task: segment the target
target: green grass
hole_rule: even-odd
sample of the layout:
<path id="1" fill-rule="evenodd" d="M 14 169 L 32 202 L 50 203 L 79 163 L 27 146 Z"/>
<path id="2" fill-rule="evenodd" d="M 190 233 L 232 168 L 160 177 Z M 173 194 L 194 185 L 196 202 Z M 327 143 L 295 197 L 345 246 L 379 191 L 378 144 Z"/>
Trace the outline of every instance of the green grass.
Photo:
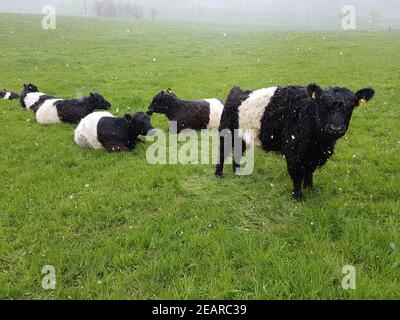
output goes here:
<path id="1" fill-rule="evenodd" d="M 223 98 L 235 83 L 246 89 L 282 84 L 306 84 L 316 81 L 323 86 L 340 85 L 356 90 L 368 86 L 374 87 L 378 93 L 369 106 L 356 110 L 347 137 L 339 142 L 335 156 L 316 176 L 316 189 L 305 194 L 307 201 L 299 204 L 290 198 L 291 184 L 282 158 L 257 150 L 254 175 L 236 178 L 228 167 L 225 179 L 214 178 L 212 165 L 184 166 L 151 166 L 146 163 L 146 144 L 131 153 L 111 154 L 101 151 L 82 150 L 73 143 L 73 127 L 68 125 L 40 126 L 35 123 L 33 114 L 20 109 L 17 102 L 0 102 L 1 123 L 0 128 L 0 299 L 153 299 L 157 298 L 280 299 L 343 299 L 400 298 L 400 165 L 399 98 L 400 76 L 400 33 L 298 33 L 251 31 L 184 24 L 113 21 L 59 17 L 56 30 L 45 31 L 40 28 L 41 16 L 0 15 L 1 46 L 0 50 L 1 86 L 18 91 L 24 82 L 34 83 L 47 93 L 63 97 L 73 97 L 96 90 L 111 99 L 116 115 L 146 109 L 156 91 L 172 87 L 179 96 L 189 99 L 217 96 Z M 58 287 L 53 292 L 41 288 L 41 268 L 46 265 L 56 266 Z M 357 289 L 349 291 L 341 289 L 342 269 L 347 264 L 357 268 Z M 168 125 L 165 118 L 155 115 L 153 125 L 165 129 Z"/>

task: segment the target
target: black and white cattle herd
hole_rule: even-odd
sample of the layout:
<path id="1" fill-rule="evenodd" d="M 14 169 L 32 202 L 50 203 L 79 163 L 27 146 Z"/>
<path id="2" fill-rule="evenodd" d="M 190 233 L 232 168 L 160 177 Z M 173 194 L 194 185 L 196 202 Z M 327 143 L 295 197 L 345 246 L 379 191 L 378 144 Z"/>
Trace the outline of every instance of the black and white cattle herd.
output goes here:
<path id="1" fill-rule="evenodd" d="M 225 162 L 229 156 L 233 156 L 233 169 L 235 173 L 240 169 L 241 158 L 248 148 L 252 148 L 255 133 L 264 151 L 284 154 L 294 187 L 292 194 L 296 200 L 302 200 L 302 189 L 313 188 L 313 176 L 316 169 L 324 165 L 333 154 L 336 142 L 346 134 L 354 109 L 372 99 L 375 93 L 373 89 L 367 88 L 354 92 L 348 89 L 339 87 L 331 87 L 324 89 L 314 83 L 306 86 L 285 86 L 265 88 L 257 90 L 241 90 L 238 86 L 232 89 L 225 103 L 217 98 L 194 101 L 185 101 L 178 98 L 170 89 L 162 91 L 155 96 L 147 111 L 118 117 L 109 112 L 111 105 L 103 96 L 97 93 L 92 93 L 87 97 L 71 100 L 60 99 L 43 93 L 33 84 L 24 85 L 21 94 L 0 89 L 0 98 L 6 100 L 20 99 L 21 107 L 33 111 L 39 124 L 69 123 L 76 125 L 75 136 L 75 143 L 83 148 L 104 149 L 110 152 L 127 151 L 133 150 L 141 141 L 139 137 L 154 133 L 150 117 L 155 113 L 163 114 L 171 121 L 177 121 L 178 132 L 187 129 L 199 130 L 208 129 L 217 129 L 220 133 L 219 161 L 216 170 L 216 176 L 222 176 Z M 235 151 L 237 144 L 238 139 L 241 143 L 240 153 Z"/>

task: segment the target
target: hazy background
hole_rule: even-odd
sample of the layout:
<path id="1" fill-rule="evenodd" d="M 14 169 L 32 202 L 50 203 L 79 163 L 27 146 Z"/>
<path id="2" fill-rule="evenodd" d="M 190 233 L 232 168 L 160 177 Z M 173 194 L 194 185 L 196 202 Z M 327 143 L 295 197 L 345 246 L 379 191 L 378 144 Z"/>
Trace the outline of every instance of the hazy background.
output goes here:
<path id="1" fill-rule="evenodd" d="M 58 0 L 0 0 L 0 12 L 32 13 L 40 14 L 43 6 L 49 4 L 55 6 L 57 13 L 61 15 L 98 16 L 104 16 L 117 19 L 150 19 L 179 21 L 206 24 L 258 25 L 265 28 L 278 30 L 285 29 L 341 29 L 341 8 L 345 5 L 355 5 L 357 12 L 357 29 L 362 30 L 379 30 L 400 29 L 400 0 L 291 0 L 171 0 L 167 1 L 155 0 Z"/>

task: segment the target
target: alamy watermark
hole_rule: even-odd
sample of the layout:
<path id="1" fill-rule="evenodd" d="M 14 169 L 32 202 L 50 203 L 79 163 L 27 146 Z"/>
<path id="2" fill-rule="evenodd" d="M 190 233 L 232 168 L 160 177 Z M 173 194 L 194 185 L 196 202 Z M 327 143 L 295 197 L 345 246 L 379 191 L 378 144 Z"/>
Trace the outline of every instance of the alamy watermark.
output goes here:
<path id="1" fill-rule="evenodd" d="M 42 275 L 45 275 L 42 280 L 42 288 L 46 290 L 55 290 L 56 288 L 56 274 L 55 267 L 50 265 L 47 265 L 42 268 Z"/>
<path id="2" fill-rule="evenodd" d="M 146 156 L 147 162 L 152 165 L 172 165 L 176 164 L 189 165 L 205 165 L 209 164 L 218 165 L 224 158 L 227 164 L 232 163 L 232 156 L 239 160 L 237 162 L 241 163 L 241 168 L 235 173 L 238 175 L 251 175 L 254 170 L 254 147 L 244 148 L 243 135 L 241 130 L 236 130 L 233 133 L 229 130 L 224 130 L 220 133 L 216 130 L 206 130 L 197 131 L 189 129 L 178 132 L 176 122 L 171 122 L 168 134 L 159 129 L 153 129 L 153 135 L 146 137 L 147 142 L 153 143 L 147 149 Z M 255 136 L 246 131 L 246 140 L 250 141 Z M 221 138 L 224 145 L 224 154 L 221 156 L 220 148 Z"/>
<path id="3" fill-rule="evenodd" d="M 342 14 L 342 18 L 341 22 L 342 28 L 344 31 L 351 30 L 355 30 L 357 26 L 356 12 L 356 8 L 354 6 L 350 5 L 346 5 L 344 7 L 343 5 L 341 12 Z"/>
<path id="4" fill-rule="evenodd" d="M 350 265 L 347 265 L 342 268 L 342 273 L 345 274 L 345 275 L 342 280 L 342 288 L 345 290 L 355 290 L 356 288 L 356 269 L 355 267 Z"/>
<path id="5" fill-rule="evenodd" d="M 42 28 L 45 30 L 52 30 L 56 29 L 56 10 L 54 6 L 50 5 L 46 5 L 42 7 L 41 13 L 45 15 L 42 19 L 41 24 Z"/>

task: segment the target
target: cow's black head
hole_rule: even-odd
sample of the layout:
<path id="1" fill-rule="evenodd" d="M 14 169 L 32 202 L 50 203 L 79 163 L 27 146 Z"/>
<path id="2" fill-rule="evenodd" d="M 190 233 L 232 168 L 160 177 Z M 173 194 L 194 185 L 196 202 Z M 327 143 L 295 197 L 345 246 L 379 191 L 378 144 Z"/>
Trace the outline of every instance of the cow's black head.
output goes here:
<path id="1" fill-rule="evenodd" d="M 23 87 L 23 91 L 27 93 L 39 92 L 39 91 L 38 87 L 32 84 L 24 84 Z"/>
<path id="2" fill-rule="evenodd" d="M 162 91 L 156 95 L 153 99 L 153 100 L 148 109 L 147 113 L 150 117 L 153 113 L 165 114 L 168 112 L 169 108 L 174 102 L 176 99 L 176 95 L 172 92 L 171 88 L 166 91 Z"/>
<path id="3" fill-rule="evenodd" d="M 368 88 L 362 89 L 354 93 L 348 89 L 336 87 L 324 89 L 315 84 L 310 84 L 307 89 L 308 93 L 317 105 L 318 107 L 320 128 L 323 138 L 335 140 L 339 139 L 345 135 L 349 127 L 350 122 L 354 109 L 359 106 L 365 104 L 372 99 L 375 93 L 374 89 Z"/>
<path id="4" fill-rule="evenodd" d="M 111 107 L 111 103 L 106 100 L 101 94 L 97 93 L 90 93 L 90 97 L 89 97 L 91 105 L 96 109 L 101 110 L 109 110 Z"/>
<path id="5" fill-rule="evenodd" d="M 149 115 L 143 112 L 139 112 L 132 115 L 127 114 L 126 116 L 125 114 L 125 119 L 127 120 L 138 135 L 142 135 L 144 136 L 148 135 L 152 135 L 153 127 L 151 123 Z"/>

